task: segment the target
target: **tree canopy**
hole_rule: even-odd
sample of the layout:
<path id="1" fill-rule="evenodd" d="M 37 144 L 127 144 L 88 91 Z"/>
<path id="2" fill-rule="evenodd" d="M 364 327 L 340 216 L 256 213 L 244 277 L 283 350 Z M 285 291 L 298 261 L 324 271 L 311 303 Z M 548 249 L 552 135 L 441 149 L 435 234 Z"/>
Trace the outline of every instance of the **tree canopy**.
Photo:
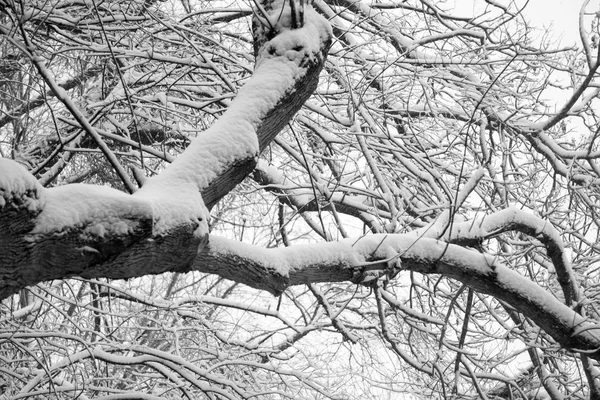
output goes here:
<path id="1" fill-rule="evenodd" d="M 573 25 L 578 34 L 576 44 L 533 22 L 526 2 L 474 0 L 467 6 L 450 1 L 292 0 L 0 1 L 0 347 L 0 398 L 160 399 L 317 398 L 587 398 L 600 399 L 599 223 L 600 191 L 598 96 L 600 89 L 599 5 L 585 0 Z"/>

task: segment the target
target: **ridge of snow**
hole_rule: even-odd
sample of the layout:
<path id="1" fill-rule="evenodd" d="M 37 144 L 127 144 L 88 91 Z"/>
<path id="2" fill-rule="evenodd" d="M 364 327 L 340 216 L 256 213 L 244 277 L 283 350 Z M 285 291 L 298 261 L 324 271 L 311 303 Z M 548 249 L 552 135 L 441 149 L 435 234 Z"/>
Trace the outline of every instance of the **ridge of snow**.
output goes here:
<path id="1" fill-rule="evenodd" d="M 138 223 L 134 220 L 128 220 L 127 217 L 138 218 L 143 215 L 151 215 L 151 210 L 147 203 L 135 200 L 132 196 L 106 186 L 102 186 L 82 184 L 72 184 L 46 189 L 46 202 L 44 208 L 37 218 L 35 227 L 30 233 L 35 234 L 44 234 L 62 231 L 71 227 L 76 228 L 85 226 L 84 233 L 91 236 L 119 235 L 126 234 L 132 231 Z"/>
<path id="2" fill-rule="evenodd" d="M 33 176 L 27 170 L 24 166 L 10 159 L 4 158 L 0 158 L 0 209 L 10 202 L 22 203 L 29 211 L 39 211 L 44 205 L 44 189 Z"/>

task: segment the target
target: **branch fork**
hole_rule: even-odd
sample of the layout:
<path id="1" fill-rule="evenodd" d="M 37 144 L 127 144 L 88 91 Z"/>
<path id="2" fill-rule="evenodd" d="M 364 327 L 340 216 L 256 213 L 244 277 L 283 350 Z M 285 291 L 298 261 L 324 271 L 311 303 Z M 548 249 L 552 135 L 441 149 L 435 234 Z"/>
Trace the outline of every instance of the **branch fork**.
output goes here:
<path id="1" fill-rule="evenodd" d="M 267 12 L 272 16 L 281 11 L 276 35 L 257 34 L 258 54 L 255 72 L 222 117 L 206 131 L 200 133 L 181 156 L 159 174 L 148 179 L 132 196 L 104 186 L 76 184 L 46 189 L 31 174 L 12 160 L 0 159 L 0 287 L 0 299 L 7 297 L 24 287 L 48 280 L 77 276 L 88 278 L 104 277 L 113 279 L 128 278 L 171 271 L 186 272 L 197 268 L 195 262 L 208 244 L 209 209 L 239 183 L 252 171 L 259 155 L 300 108 L 316 88 L 332 37 L 331 28 L 326 19 L 307 6 L 303 26 L 293 30 L 290 7 L 279 1 L 268 2 Z M 274 285 L 282 285 L 277 278 Z"/>

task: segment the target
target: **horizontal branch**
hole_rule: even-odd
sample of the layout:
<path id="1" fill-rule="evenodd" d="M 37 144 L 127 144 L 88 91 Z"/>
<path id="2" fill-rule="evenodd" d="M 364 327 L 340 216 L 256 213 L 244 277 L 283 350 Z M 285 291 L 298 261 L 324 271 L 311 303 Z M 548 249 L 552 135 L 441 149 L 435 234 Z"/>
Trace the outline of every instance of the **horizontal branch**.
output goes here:
<path id="1" fill-rule="evenodd" d="M 399 260 L 403 269 L 426 274 L 439 274 L 459 281 L 475 289 L 505 302 L 534 321 L 565 348 L 577 351 L 586 351 L 591 358 L 600 360 L 600 325 L 592 323 L 532 281 L 507 267 L 496 258 L 471 249 L 430 238 L 419 238 L 409 234 L 379 234 L 335 242 L 300 245 L 282 248 L 267 249 L 222 238 L 211 236 L 208 244 L 196 259 L 191 269 L 214 274 L 264 290 L 278 295 L 289 286 L 321 282 L 337 282 L 353 280 L 356 273 L 366 267 L 380 269 L 383 273 L 392 261 Z"/>

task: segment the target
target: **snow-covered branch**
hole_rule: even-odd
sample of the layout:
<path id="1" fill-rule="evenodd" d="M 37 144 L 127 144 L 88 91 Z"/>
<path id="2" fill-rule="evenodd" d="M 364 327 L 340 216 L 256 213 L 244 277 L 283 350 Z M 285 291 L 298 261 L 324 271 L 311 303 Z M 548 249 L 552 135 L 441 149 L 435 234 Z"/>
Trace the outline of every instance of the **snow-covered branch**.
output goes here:
<path id="1" fill-rule="evenodd" d="M 5 298 L 21 288 L 43 281 L 73 276 L 125 278 L 172 271 L 186 270 L 207 240 L 209 207 L 234 188 L 252 169 L 260 152 L 284 126 L 314 90 L 331 40 L 331 32 L 328 21 L 307 7 L 303 28 L 293 30 L 280 21 L 276 32 L 261 32 L 270 39 L 256 38 L 262 45 L 259 49 L 255 72 L 226 112 L 214 125 L 197 137 L 183 154 L 161 173 L 147 180 L 133 196 L 104 186 L 76 184 L 47 189 L 41 186 L 29 172 L 11 160 L 0 158 L 0 298 Z"/>
<path id="2" fill-rule="evenodd" d="M 512 207 L 477 219 L 473 221 L 464 222 L 456 224 L 442 238 L 452 243 L 474 244 L 499 235 L 504 232 L 511 231 L 521 232 L 540 240 L 546 247 L 546 253 L 551 260 L 564 294 L 566 303 L 570 305 L 581 300 L 574 274 L 562 240 L 559 233 L 550 222 L 525 211 Z"/>
<path id="3" fill-rule="evenodd" d="M 600 359 L 600 325 L 590 322 L 537 284 L 509 268 L 494 257 L 472 249 L 429 238 L 420 238 L 410 234 L 380 234 L 335 242 L 301 245 L 283 248 L 267 249 L 218 237 L 211 237 L 209 244 L 199 255 L 192 268 L 203 272 L 214 273 L 229 279 L 278 294 L 288 286 L 319 282 L 335 282 L 352 280 L 364 268 L 379 269 L 382 275 L 388 272 L 390 262 L 399 262 L 401 269 L 427 274 L 439 274 L 462 282 L 472 288 L 500 299 L 533 320 L 565 348 L 589 352 L 591 358 Z"/>

